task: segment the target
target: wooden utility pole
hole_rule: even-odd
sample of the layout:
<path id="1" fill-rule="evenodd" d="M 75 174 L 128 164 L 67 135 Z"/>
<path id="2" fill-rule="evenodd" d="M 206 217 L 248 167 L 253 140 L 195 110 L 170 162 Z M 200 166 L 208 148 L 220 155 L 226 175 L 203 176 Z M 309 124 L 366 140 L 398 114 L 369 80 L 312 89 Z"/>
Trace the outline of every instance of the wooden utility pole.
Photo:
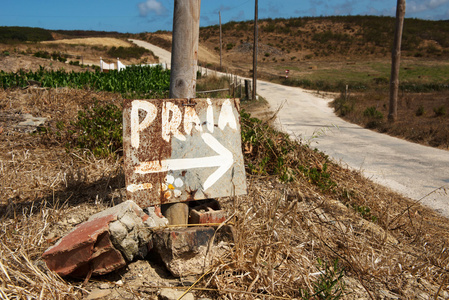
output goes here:
<path id="1" fill-rule="evenodd" d="M 221 15 L 221 11 L 219 11 L 219 19 L 220 33 L 219 37 L 220 41 L 220 71 L 222 71 L 222 28 Z"/>
<path id="2" fill-rule="evenodd" d="M 258 0 L 255 0 L 255 9 L 254 30 L 254 36 L 253 57 L 253 84 L 252 99 L 256 101 L 257 81 L 257 64 L 258 44 Z"/>
<path id="3" fill-rule="evenodd" d="M 172 48 L 169 98 L 195 98 L 196 94 L 196 78 L 198 58 L 198 49 L 200 10 L 201 0 L 175 0 L 174 7 Z M 171 225 L 183 225 L 188 223 L 188 217 L 189 211 L 187 203 L 176 203 L 172 204 L 168 204 L 162 208 Z"/>
<path id="4" fill-rule="evenodd" d="M 400 62 L 401 52 L 401 45 L 403 29 L 404 20 L 406 7 L 406 0 L 397 0 L 396 22 L 394 42 L 392 54 L 392 62 L 390 84 L 390 102 L 388 120 L 391 122 L 395 122 L 397 118 L 397 103 L 398 99 L 399 79 Z"/>

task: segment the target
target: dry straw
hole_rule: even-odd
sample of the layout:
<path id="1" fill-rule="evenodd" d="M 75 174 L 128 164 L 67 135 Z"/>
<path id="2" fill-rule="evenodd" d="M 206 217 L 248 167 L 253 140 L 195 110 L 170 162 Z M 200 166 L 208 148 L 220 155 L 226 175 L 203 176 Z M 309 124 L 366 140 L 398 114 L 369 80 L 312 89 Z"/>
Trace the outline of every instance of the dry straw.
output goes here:
<path id="1" fill-rule="evenodd" d="M 449 254 L 448 246 L 449 224 L 445 218 L 365 179 L 359 173 L 341 167 L 326 160 L 324 156 L 297 143 L 286 158 L 294 175 L 293 181 L 283 184 L 276 175 L 248 175 L 248 195 L 221 199 L 222 206 L 228 211 L 235 229 L 235 238 L 224 255 L 215 258 L 212 268 L 193 288 L 215 299 L 298 299 L 307 295 L 321 300 L 328 293 L 334 296 L 343 291 L 341 297 L 345 299 L 373 299 L 394 294 L 403 299 L 414 299 L 419 293 L 439 299 L 447 294 Z M 5 128 L 9 133 L 0 135 L 3 150 L 0 154 L 1 223 L 0 244 L 0 299 L 77 299 L 85 295 L 89 287 L 81 287 L 79 282 L 63 280 L 47 270 L 40 258 L 43 251 L 59 237 L 93 213 L 123 200 L 123 175 L 120 159 L 98 159 L 86 152 L 71 151 L 67 153 L 62 140 L 54 139 L 41 135 L 32 136 Z M 65 89 L 51 90 L 0 91 L 0 112 L 10 111 L 48 117 L 52 128 L 57 128 L 56 120 L 73 120 L 81 106 L 93 104 L 95 98 L 101 101 L 112 98 L 119 102 L 119 98 L 109 94 Z M 300 169 L 300 165 L 321 172 L 327 172 L 334 183 L 333 188 L 324 192 Z M 261 138 L 270 138 L 281 143 L 284 135 L 269 137 L 265 132 Z"/>

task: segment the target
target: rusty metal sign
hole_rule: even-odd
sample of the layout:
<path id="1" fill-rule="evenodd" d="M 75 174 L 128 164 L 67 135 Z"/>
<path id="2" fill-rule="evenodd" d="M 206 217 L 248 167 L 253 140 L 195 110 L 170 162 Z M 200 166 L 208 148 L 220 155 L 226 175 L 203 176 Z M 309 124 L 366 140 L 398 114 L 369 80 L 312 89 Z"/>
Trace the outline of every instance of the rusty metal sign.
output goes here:
<path id="1" fill-rule="evenodd" d="M 123 115 L 123 137 L 124 145 L 126 186 L 128 199 L 135 201 L 141 208 L 162 204 L 246 194 L 246 181 L 241 144 L 239 109 L 239 99 L 166 99 L 164 100 L 126 100 Z"/>

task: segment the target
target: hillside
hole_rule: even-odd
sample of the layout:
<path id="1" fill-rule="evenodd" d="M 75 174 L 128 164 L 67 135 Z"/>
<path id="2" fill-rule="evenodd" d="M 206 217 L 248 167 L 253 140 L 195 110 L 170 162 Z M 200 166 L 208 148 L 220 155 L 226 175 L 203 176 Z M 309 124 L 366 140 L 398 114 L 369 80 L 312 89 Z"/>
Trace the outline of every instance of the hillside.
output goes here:
<path id="1" fill-rule="evenodd" d="M 196 296 L 214 299 L 329 299 L 333 298 L 356 299 L 445 299 L 449 297 L 447 281 L 449 255 L 447 250 L 449 231 L 447 219 L 413 201 L 375 184 L 354 171 L 333 162 L 325 154 L 312 150 L 308 142 L 297 142 L 270 127 L 268 122 L 252 118 L 246 111 L 253 112 L 256 103 L 242 100 L 241 126 L 249 195 L 219 199 L 235 227 L 234 243 L 229 244 L 225 255 L 218 258 L 210 271 L 196 285 Z M 2 298 L 46 298 L 82 299 L 99 292 L 109 294 L 101 299 L 158 299 L 161 287 L 185 289 L 194 285 L 192 278 L 173 279 L 154 257 L 133 262 L 118 272 L 86 281 L 59 278 L 47 269 L 41 258 L 42 252 L 75 226 L 94 213 L 125 200 L 123 159 L 120 155 L 121 145 L 106 135 L 110 132 L 121 132 L 118 114 L 125 97 L 143 97 L 135 90 L 145 81 L 124 72 L 94 73 L 106 81 L 89 79 L 90 86 L 84 83 L 74 86 L 75 75 L 56 71 L 68 65 L 50 59 L 33 56 L 34 50 L 67 53 L 75 50 L 81 53 L 91 52 L 93 57 L 107 54 L 114 45 L 100 45 L 106 41 L 98 37 L 95 44 L 83 43 L 69 46 L 66 38 L 53 33 L 52 38 L 64 38 L 55 45 L 51 43 L 37 43 L 1 44 L 0 65 L 32 60 L 48 69 L 35 72 L 33 81 L 42 82 L 42 86 L 13 85 L 0 90 L 0 140 L 5 149 L 0 155 L 0 190 L 4 191 L 0 200 L 0 237 Z M 329 61 L 329 57 L 312 57 L 306 61 L 282 57 L 274 60 L 264 54 L 260 57 L 267 74 L 292 62 L 311 76 L 325 67 L 339 73 L 341 66 Z M 234 55 L 242 37 L 235 37 L 235 45 L 226 51 L 226 66 L 249 72 L 250 58 L 249 51 Z M 17 125 L 27 113 L 46 118 L 47 122 L 32 134 Z M 201 28 L 201 49 L 216 60 L 217 52 L 211 36 L 205 40 L 203 31 L 211 28 Z M 157 39 L 170 48 L 169 34 L 138 34 L 137 38 Z M 96 155 L 96 142 L 100 142 L 101 149 L 110 148 L 113 154 Z M 358 70 L 366 58 L 362 55 L 351 62 L 351 67 Z M 118 81 L 131 90 L 111 93 L 109 87 L 116 87 Z M 160 85 L 161 95 L 146 95 L 155 98 L 163 96 L 169 85 L 167 79 Z M 66 84 L 45 85 L 53 74 Z M 271 49 L 289 54 L 274 44 L 261 49 Z M 278 28 L 264 38 L 276 39 Z M 85 145 L 83 137 L 88 137 L 95 147 Z M 376 98 L 378 108 L 382 110 L 383 100 Z M 103 130 L 104 123 L 112 126 L 113 131 Z M 436 60 L 439 56 L 429 57 L 411 59 Z M 127 82 L 118 75 L 134 79 L 134 83 Z M 31 74 L 18 72 L 19 76 L 31 78 Z M 116 82 L 113 84 L 93 85 L 101 82 Z M 222 80 L 210 75 L 211 82 Z M 102 129 L 87 133 L 87 128 Z M 246 33 L 250 40 L 251 28 Z M 389 59 L 376 56 L 372 59 Z M 383 75 L 375 73 L 375 79 Z M 336 52 L 332 57 L 338 61 Z"/>
<path id="2" fill-rule="evenodd" d="M 259 21 L 259 41 L 262 45 L 261 54 L 271 60 L 282 57 L 293 61 L 298 60 L 322 59 L 326 60 L 339 58 L 370 57 L 382 58 L 389 55 L 393 40 L 395 19 L 388 17 L 362 16 L 344 16 L 340 17 L 304 18 L 280 19 L 265 19 Z M 447 57 L 449 53 L 449 23 L 442 21 L 427 21 L 415 19 L 405 19 L 402 47 L 404 57 Z M 252 39 L 253 21 L 245 22 L 230 22 L 222 26 L 224 49 L 228 55 L 233 52 L 242 52 L 250 50 L 247 45 Z M 216 46 L 219 40 L 219 26 L 201 28 L 200 41 L 212 48 Z"/>
<path id="3" fill-rule="evenodd" d="M 326 67 L 329 62 L 347 62 L 373 60 L 390 60 L 394 31 L 395 18 L 387 17 L 365 16 L 339 16 L 337 17 L 320 17 L 281 19 L 267 19 L 259 20 L 259 73 L 262 78 L 273 80 L 284 72 L 287 68 L 294 71 L 305 70 L 302 74 L 308 74 L 309 70 L 321 67 L 320 63 Z M 402 47 L 402 59 L 410 59 L 439 60 L 449 56 L 449 23 L 445 21 L 430 21 L 415 19 L 405 19 Z M 223 68 L 228 69 L 245 76 L 250 76 L 252 68 L 253 34 L 254 26 L 254 21 L 244 21 L 240 22 L 230 22 L 222 25 L 223 39 Z M 219 26 L 200 27 L 200 45 L 216 55 L 216 59 L 199 56 L 199 60 L 202 65 L 219 67 Z M 143 39 L 169 50 L 172 43 L 166 38 L 171 34 L 166 32 L 157 32 L 153 33 L 141 33 L 135 37 Z"/>

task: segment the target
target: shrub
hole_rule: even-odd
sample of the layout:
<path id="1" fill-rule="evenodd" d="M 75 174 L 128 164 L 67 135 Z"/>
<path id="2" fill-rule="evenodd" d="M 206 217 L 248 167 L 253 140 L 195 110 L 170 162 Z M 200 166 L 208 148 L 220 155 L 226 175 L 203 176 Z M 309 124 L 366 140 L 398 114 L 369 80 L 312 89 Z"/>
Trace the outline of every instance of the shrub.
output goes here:
<path id="1" fill-rule="evenodd" d="M 383 114 L 377 110 L 375 106 L 370 107 L 366 108 L 364 112 L 363 113 L 364 116 L 376 119 L 383 119 Z"/>
<path id="2" fill-rule="evenodd" d="M 344 94 L 342 93 L 339 98 L 335 99 L 332 104 L 333 104 L 335 111 L 338 115 L 343 117 L 354 111 L 355 103 L 355 101 L 352 101 L 346 100 Z"/>
<path id="3" fill-rule="evenodd" d="M 101 157 L 105 157 L 119 152 L 122 148 L 123 141 L 122 134 L 122 109 L 112 104 L 103 105 L 97 102 L 96 101 L 91 109 L 87 108 L 78 112 L 77 120 L 71 123 L 74 129 L 70 132 L 75 137 L 72 145 L 82 149 L 90 149 L 94 155 Z"/>
<path id="4" fill-rule="evenodd" d="M 35 53 L 34 56 L 37 57 L 41 58 L 50 59 L 51 57 L 49 52 L 45 51 L 39 51 Z"/>
<path id="5" fill-rule="evenodd" d="M 236 45 L 232 43 L 228 43 L 226 46 L 226 50 L 229 50 L 234 49 L 232 48 Z"/>
<path id="6" fill-rule="evenodd" d="M 389 79 L 385 77 L 376 77 L 378 78 L 373 78 L 374 83 L 378 85 L 384 84 L 388 84 L 389 83 Z"/>
<path id="7" fill-rule="evenodd" d="M 438 107 L 433 109 L 433 110 L 436 116 L 438 117 L 446 115 L 446 110 L 445 106 L 442 106 Z"/>
<path id="8" fill-rule="evenodd" d="M 415 114 L 415 115 L 419 117 L 419 116 L 423 116 L 425 114 L 425 110 L 423 105 L 420 105 L 417 110 Z"/>
<path id="9" fill-rule="evenodd" d="M 307 290 L 300 289 L 301 297 L 303 299 L 340 299 L 345 288 L 344 282 L 343 278 L 345 274 L 345 270 L 339 266 L 337 259 L 330 265 L 326 262 L 318 258 L 318 267 L 321 271 L 319 277 L 316 281 L 312 283 L 312 286 L 314 294 L 311 295 Z"/>
<path id="10" fill-rule="evenodd" d="M 136 46 L 132 47 L 124 47 L 120 46 L 118 48 L 114 46 L 110 49 L 109 49 L 107 53 L 109 57 L 127 59 L 133 59 L 131 58 L 137 59 L 139 59 L 145 54 L 153 53 L 152 52 L 145 48 Z"/>

